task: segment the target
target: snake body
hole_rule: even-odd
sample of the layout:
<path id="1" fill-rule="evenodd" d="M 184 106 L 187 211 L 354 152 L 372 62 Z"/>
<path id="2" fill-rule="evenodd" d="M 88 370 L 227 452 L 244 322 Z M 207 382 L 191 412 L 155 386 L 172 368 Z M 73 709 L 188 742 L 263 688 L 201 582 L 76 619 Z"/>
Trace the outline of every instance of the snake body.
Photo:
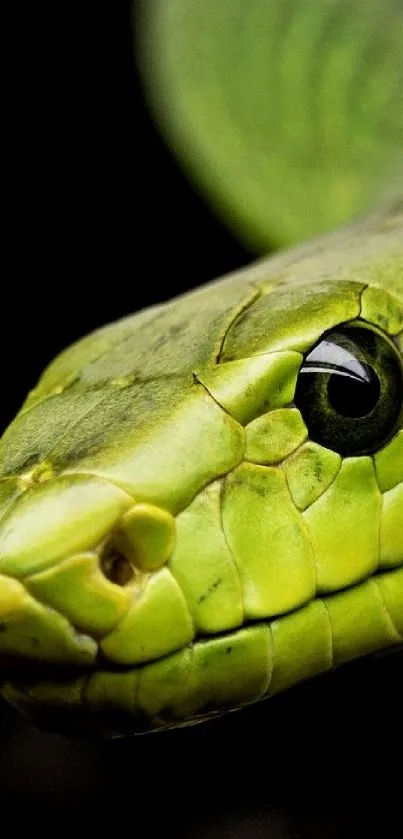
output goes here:
<path id="1" fill-rule="evenodd" d="M 167 136 L 196 178 L 218 202 L 242 237 L 259 247 L 271 240 L 290 244 L 361 211 L 376 187 L 381 198 L 375 211 L 317 239 L 295 246 L 206 286 L 102 328 L 66 350 L 50 364 L 0 442 L 0 680 L 4 697 L 38 723 L 87 731 L 128 733 L 191 723 L 264 698 L 351 659 L 403 643 L 403 207 L 397 175 L 402 159 L 397 140 L 403 119 L 396 97 L 400 69 L 401 3 L 368 3 L 371 14 L 363 21 L 348 1 L 323 4 L 335 27 L 333 42 L 313 0 L 306 5 L 308 38 L 298 38 L 302 4 L 272 2 L 253 5 L 268 39 L 256 39 L 257 20 L 247 14 L 239 34 L 239 3 L 206 3 L 154 3 L 141 31 L 144 75 L 155 80 L 154 106 Z M 351 100 L 349 68 L 353 57 L 368 52 L 382 4 L 383 14 L 379 40 L 384 58 L 376 90 L 358 73 L 359 131 L 350 144 L 328 102 L 319 129 L 336 138 L 334 157 L 320 153 L 317 167 L 303 127 L 308 105 L 291 98 L 314 78 L 297 72 L 289 60 L 297 43 L 309 71 L 311 52 L 319 46 L 322 56 L 335 44 L 326 72 L 334 65 L 343 103 Z M 269 55 L 269 84 L 282 83 L 281 120 L 262 110 L 264 88 L 244 83 L 252 52 L 236 63 L 232 52 L 242 39 L 254 44 L 255 77 L 260 80 Z M 336 13 L 351 25 L 358 42 L 347 49 L 335 20 Z M 298 178 L 291 162 L 312 160 L 313 180 Z M 369 151 L 361 168 L 352 166 L 365 139 Z M 249 135 L 253 167 L 245 164 L 245 138 Z M 237 33 L 220 54 L 223 31 Z M 286 154 L 275 168 L 282 136 Z M 350 178 L 342 174 L 337 159 L 349 166 Z M 302 197 L 313 210 L 304 216 Z"/>

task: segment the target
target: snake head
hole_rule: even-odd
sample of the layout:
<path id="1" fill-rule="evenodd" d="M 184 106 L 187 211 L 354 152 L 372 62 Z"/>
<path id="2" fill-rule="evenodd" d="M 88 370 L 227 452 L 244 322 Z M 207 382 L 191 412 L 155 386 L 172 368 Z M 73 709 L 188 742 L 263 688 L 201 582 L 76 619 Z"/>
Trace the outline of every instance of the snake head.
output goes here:
<path id="1" fill-rule="evenodd" d="M 351 659 L 401 644 L 403 633 L 403 366 L 403 271 L 400 222 L 385 222 L 339 235 L 315 247 L 306 246 L 98 331 L 69 349 L 50 366 L 1 440 L 0 519 L 0 661 L 4 695 L 15 705 L 58 728 L 69 718 L 86 730 L 129 731 L 185 724 L 274 694 Z"/>

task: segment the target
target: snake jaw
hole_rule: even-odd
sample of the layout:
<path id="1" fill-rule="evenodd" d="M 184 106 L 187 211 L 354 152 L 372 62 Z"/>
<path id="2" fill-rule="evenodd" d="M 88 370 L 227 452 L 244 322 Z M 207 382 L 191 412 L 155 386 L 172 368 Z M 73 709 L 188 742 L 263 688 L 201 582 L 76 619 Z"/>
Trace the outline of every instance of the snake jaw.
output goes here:
<path id="1" fill-rule="evenodd" d="M 186 723 L 278 693 L 293 684 L 356 657 L 402 641 L 401 611 L 402 567 L 388 569 L 342 591 L 294 593 L 297 599 L 286 615 L 279 600 L 256 609 L 248 599 L 245 575 L 255 573 L 244 556 L 242 574 L 235 536 L 244 525 L 240 507 L 233 509 L 233 497 L 223 489 L 245 490 L 238 467 L 231 475 L 209 484 L 175 520 L 170 513 L 150 503 L 135 503 L 132 498 L 106 481 L 87 475 L 67 475 L 44 482 L 22 494 L 3 520 L 0 535 L 0 658 L 19 658 L 18 675 L 5 682 L 1 692 L 10 702 L 35 719 L 63 731 L 71 723 L 74 729 L 101 732 L 131 732 Z M 259 471 L 262 479 L 281 480 L 277 468 L 249 465 L 246 473 Z M 261 554 L 262 579 L 259 591 L 271 600 L 275 590 L 264 582 L 268 570 Z M 259 543 L 248 534 L 254 557 Z M 263 521 L 266 508 L 274 509 L 267 501 L 258 516 Z M 236 558 L 230 558 L 231 544 Z M 229 524 L 228 511 L 234 513 Z"/>

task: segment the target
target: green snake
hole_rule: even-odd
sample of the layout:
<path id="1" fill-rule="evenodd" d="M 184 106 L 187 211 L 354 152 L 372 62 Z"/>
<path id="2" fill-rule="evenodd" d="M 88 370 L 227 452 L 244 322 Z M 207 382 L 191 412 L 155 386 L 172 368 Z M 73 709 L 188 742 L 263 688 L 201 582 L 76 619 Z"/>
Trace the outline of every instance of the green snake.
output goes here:
<path id="1" fill-rule="evenodd" d="M 262 253 L 273 245 L 286 249 L 206 286 L 103 327 L 62 352 L 47 368 L 0 442 L 0 682 L 4 698 L 39 724 L 88 732 L 132 733 L 193 723 L 270 696 L 350 660 L 403 643 L 403 4 L 397 0 L 307 0 L 143 0 L 136 25 L 136 53 L 153 113 L 167 141 L 200 191 L 248 246 Z"/>

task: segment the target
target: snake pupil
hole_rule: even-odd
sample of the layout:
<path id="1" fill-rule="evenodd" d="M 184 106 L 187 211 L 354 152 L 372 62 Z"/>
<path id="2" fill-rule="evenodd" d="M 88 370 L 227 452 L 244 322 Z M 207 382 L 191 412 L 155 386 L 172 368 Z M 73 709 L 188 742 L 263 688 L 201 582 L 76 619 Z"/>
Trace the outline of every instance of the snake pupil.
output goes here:
<path id="1" fill-rule="evenodd" d="M 304 420 L 311 440 L 344 456 L 369 455 L 383 447 L 396 432 L 401 422 L 403 403 L 403 369 L 401 357 L 397 347 L 389 337 L 376 328 L 362 321 L 356 321 L 326 333 L 306 355 L 298 377 L 294 401 Z"/>
<path id="2" fill-rule="evenodd" d="M 369 415 L 376 407 L 380 398 L 381 388 L 379 379 L 373 368 L 367 367 L 368 378 L 364 380 L 337 374 L 331 375 L 328 382 L 327 390 L 329 402 L 335 412 L 341 416 L 356 419 Z"/>

